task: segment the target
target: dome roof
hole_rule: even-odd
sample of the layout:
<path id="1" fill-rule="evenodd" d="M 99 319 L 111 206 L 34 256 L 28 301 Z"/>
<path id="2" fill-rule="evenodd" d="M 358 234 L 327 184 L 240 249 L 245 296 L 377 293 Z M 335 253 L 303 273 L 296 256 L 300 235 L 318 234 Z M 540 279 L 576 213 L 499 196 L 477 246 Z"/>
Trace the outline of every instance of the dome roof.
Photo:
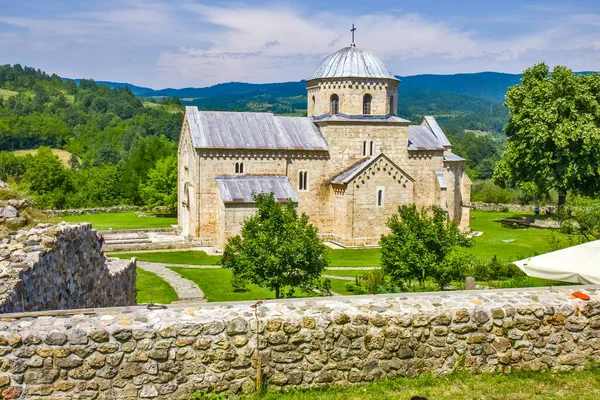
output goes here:
<path id="1" fill-rule="evenodd" d="M 397 80 L 389 71 L 383 63 L 372 53 L 367 50 L 360 49 L 355 47 L 345 47 L 328 56 L 315 71 L 310 79 L 350 77 L 367 78 L 381 78 Z"/>

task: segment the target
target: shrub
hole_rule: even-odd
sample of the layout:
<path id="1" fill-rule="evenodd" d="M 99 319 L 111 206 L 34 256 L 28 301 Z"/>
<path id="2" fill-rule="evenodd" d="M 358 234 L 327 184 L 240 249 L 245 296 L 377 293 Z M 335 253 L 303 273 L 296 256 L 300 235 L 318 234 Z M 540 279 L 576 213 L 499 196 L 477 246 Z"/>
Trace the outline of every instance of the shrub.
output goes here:
<path id="1" fill-rule="evenodd" d="M 515 193 L 508 189 L 503 188 L 489 181 L 479 181 L 474 184 L 472 188 L 471 200 L 475 202 L 480 202 L 496 204 L 511 203 L 515 200 Z"/>

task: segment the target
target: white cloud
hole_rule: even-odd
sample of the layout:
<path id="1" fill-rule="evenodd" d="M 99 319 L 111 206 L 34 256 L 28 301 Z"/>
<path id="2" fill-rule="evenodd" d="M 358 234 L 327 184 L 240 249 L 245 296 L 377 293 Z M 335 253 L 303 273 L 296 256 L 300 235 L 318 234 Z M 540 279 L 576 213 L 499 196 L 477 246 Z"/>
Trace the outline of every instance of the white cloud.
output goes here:
<path id="1" fill-rule="evenodd" d="M 532 24 L 526 33 L 504 32 L 501 39 L 491 39 L 466 23 L 456 24 L 423 14 L 411 13 L 402 15 L 377 13 L 356 16 L 330 12 L 305 12 L 297 8 L 270 5 L 252 6 L 242 3 L 234 3 L 223 6 L 202 5 L 191 1 L 173 2 L 165 0 L 121 0 L 104 3 L 93 3 L 96 7 L 84 12 L 72 12 L 46 18 L 15 16 L 6 11 L 0 17 L 0 25 L 11 29 L 0 31 L 0 43 L 3 47 L 0 62 L 18 62 L 25 63 L 67 76 L 86 76 L 98 79 L 127 81 L 137 84 L 158 87 L 201 86 L 229 81 L 270 82 L 307 78 L 326 55 L 350 43 L 350 26 L 354 22 L 358 29 L 356 36 L 357 46 L 369 49 L 382 58 L 392 72 L 398 74 L 474 72 L 484 70 L 518 72 L 538 61 L 565 64 L 576 70 L 598 68 L 600 57 L 599 15 L 572 14 L 551 16 L 553 10 L 538 7 L 533 11 L 551 13 L 542 23 Z"/>

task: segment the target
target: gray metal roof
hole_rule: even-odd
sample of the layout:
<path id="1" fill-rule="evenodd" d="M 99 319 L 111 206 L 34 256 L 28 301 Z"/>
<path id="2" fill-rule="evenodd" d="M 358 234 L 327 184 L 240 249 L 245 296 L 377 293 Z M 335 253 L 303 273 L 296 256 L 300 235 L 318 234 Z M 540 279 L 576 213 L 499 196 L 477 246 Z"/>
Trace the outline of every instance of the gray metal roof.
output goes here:
<path id="1" fill-rule="evenodd" d="M 465 161 L 465 159 L 453 153 L 449 153 L 449 154 L 443 156 L 443 161 Z"/>
<path id="2" fill-rule="evenodd" d="M 429 126 L 429 127 L 442 145 L 443 146 L 447 147 L 451 147 L 452 146 L 441 128 L 433 116 L 425 116 L 424 119 L 425 124 Z"/>
<path id="3" fill-rule="evenodd" d="M 438 139 L 428 127 L 424 125 L 410 125 L 408 135 L 409 142 L 408 143 L 408 150 L 436 150 L 441 151 L 445 150 L 445 148 Z"/>
<path id="4" fill-rule="evenodd" d="M 312 117 L 314 121 L 318 122 L 325 121 L 358 121 L 381 122 L 393 122 L 410 123 L 410 121 L 390 114 L 384 115 L 350 115 L 341 113 L 335 114 L 331 114 L 327 113 L 319 116 Z"/>
<path id="5" fill-rule="evenodd" d="M 372 53 L 367 50 L 361 49 L 354 47 L 345 47 L 330 55 L 326 58 L 314 72 L 310 79 L 352 77 L 363 78 L 381 78 L 398 80 L 389 71 L 385 65 Z"/>
<path id="6" fill-rule="evenodd" d="M 385 158 L 391 165 L 403 174 L 408 179 L 414 182 L 414 179 L 405 172 L 394 163 L 386 156 L 382 152 L 377 154 L 369 157 L 359 162 L 345 171 L 333 178 L 331 181 L 332 184 L 348 184 L 357 176 L 376 161 L 381 158 Z"/>
<path id="7" fill-rule="evenodd" d="M 339 175 L 335 177 L 331 180 L 331 183 L 336 184 L 346 184 L 350 182 L 357 175 L 364 169 L 368 167 L 379 155 L 379 154 L 371 156 L 361 161 Z"/>
<path id="8" fill-rule="evenodd" d="M 435 171 L 435 172 L 439 185 L 441 189 L 447 189 L 447 184 L 442 170 L 440 169 L 439 169 Z"/>
<path id="9" fill-rule="evenodd" d="M 223 176 L 215 178 L 218 186 L 223 203 L 254 203 L 253 193 L 266 193 L 273 192 L 278 202 L 285 202 L 289 199 L 297 203 L 298 199 L 296 194 L 292 188 L 288 178 L 284 176 Z"/>
<path id="10" fill-rule="evenodd" d="M 328 147 L 326 142 L 318 128 L 309 117 L 289 117 L 275 116 L 271 113 L 199 111 L 196 106 L 187 106 L 186 111 L 186 118 L 189 124 L 191 134 L 194 147 L 210 149 L 251 149 L 306 150 L 327 151 Z"/>

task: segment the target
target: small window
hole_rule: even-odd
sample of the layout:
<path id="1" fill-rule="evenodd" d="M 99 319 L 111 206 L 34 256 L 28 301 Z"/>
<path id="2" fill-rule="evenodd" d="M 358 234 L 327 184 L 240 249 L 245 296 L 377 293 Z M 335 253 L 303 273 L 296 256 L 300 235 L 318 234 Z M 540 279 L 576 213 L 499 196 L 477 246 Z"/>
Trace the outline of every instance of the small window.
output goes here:
<path id="1" fill-rule="evenodd" d="M 236 162 L 235 165 L 235 173 L 238 174 L 243 174 L 244 172 L 244 166 L 243 162 Z"/>
<path id="2" fill-rule="evenodd" d="M 315 114 L 316 110 L 315 108 L 316 104 L 315 96 L 313 94 L 312 98 L 311 111 L 313 115 Z"/>
<path id="3" fill-rule="evenodd" d="M 301 191 L 307 191 L 308 189 L 308 171 L 302 170 L 299 171 L 298 184 L 298 190 Z"/>
<path id="4" fill-rule="evenodd" d="M 371 106 L 372 96 L 368 94 L 365 94 L 363 98 L 363 114 L 367 115 L 371 114 Z"/>
<path id="5" fill-rule="evenodd" d="M 189 155 L 188 150 L 186 147 L 184 150 L 184 169 L 187 170 L 188 170 L 189 162 Z"/>
<path id="6" fill-rule="evenodd" d="M 367 141 L 363 141 L 362 155 L 365 156 L 367 155 Z"/>
<path id="7" fill-rule="evenodd" d="M 374 154 L 374 141 L 370 141 L 370 150 L 369 154 L 372 155 Z"/>
<path id="8" fill-rule="evenodd" d="M 395 115 L 394 108 L 394 96 L 390 96 L 390 107 L 389 114 L 391 115 Z"/>
<path id="9" fill-rule="evenodd" d="M 337 94 L 333 94 L 331 97 L 331 111 L 330 109 L 331 114 L 338 114 L 339 112 L 339 97 Z"/>
<path id="10" fill-rule="evenodd" d="M 382 187 L 377 187 L 377 199 L 376 201 L 377 207 L 383 207 L 384 203 L 384 188 Z"/>

